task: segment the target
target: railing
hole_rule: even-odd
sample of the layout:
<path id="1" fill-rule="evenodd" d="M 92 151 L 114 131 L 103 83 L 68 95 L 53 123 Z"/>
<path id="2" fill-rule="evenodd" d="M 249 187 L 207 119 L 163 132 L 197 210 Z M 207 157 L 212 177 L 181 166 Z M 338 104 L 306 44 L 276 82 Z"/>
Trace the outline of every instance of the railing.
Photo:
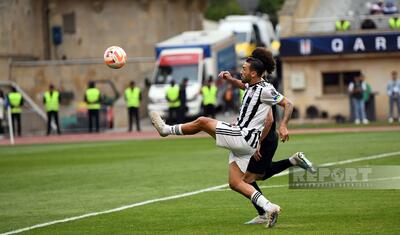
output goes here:
<path id="1" fill-rule="evenodd" d="M 329 33 L 337 31 L 335 25 L 337 20 L 341 20 L 342 19 L 350 21 L 351 26 L 348 32 L 355 31 L 363 30 L 361 26 L 364 20 L 369 19 L 373 21 L 376 26 L 373 30 L 384 31 L 391 30 L 388 22 L 391 17 L 400 17 L 400 14 L 393 14 L 391 15 L 368 15 L 346 16 L 318 17 L 319 18 L 298 18 L 293 20 L 292 30 L 292 34 L 318 33 Z"/>
<path id="2" fill-rule="evenodd" d="M 100 64 L 104 64 L 104 59 L 94 58 L 92 59 L 79 59 L 57 60 L 48 60 L 26 61 L 13 61 L 11 62 L 11 66 L 19 67 L 28 66 L 46 66 L 67 65 L 83 65 Z M 132 63 L 151 62 L 155 62 L 155 58 L 153 57 L 135 57 L 131 58 L 128 58 L 127 63 Z"/>

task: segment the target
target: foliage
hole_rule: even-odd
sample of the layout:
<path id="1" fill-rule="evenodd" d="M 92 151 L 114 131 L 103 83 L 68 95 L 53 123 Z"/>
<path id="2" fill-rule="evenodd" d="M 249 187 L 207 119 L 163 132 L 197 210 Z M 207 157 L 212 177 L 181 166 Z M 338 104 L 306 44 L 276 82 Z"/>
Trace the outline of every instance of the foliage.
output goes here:
<path id="1" fill-rule="evenodd" d="M 242 10 L 236 0 L 210 0 L 209 5 L 205 12 L 205 18 L 212 20 L 217 21 L 223 18 L 228 15 L 239 14 L 246 14 L 243 9 Z M 275 25 L 278 20 L 278 12 L 281 8 L 285 0 L 259 0 L 258 12 L 265 13 L 269 15 L 271 22 Z"/>
<path id="2" fill-rule="evenodd" d="M 204 17 L 211 20 L 217 21 L 227 16 L 228 15 L 242 15 L 246 13 L 240 8 L 240 7 L 236 1 L 237 0 L 210 0 L 209 3 L 208 7 L 205 12 Z"/>

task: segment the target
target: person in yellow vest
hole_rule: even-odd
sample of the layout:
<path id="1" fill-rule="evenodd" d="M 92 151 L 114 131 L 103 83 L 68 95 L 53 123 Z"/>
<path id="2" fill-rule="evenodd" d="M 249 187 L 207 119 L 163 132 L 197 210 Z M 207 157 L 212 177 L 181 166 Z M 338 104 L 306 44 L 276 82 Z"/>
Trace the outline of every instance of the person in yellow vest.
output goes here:
<path id="1" fill-rule="evenodd" d="M 99 113 L 101 106 L 100 102 L 101 100 L 101 94 L 99 90 L 95 87 L 95 83 L 91 80 L 88 85 L 88 88 L 85 93 L 84 99 L 87 105 L 88 113 L 89 128 L 89 132 L 92 132 L 93 123 L 95 124 L 96 132 L 99 132 Z"/>
<path id="2" fill-rule="evenodd" d="M 351 25 L 350 21 L 343 19 L 339 20 L 337 20 L 335 25 L 336 27 L 336 31 L 348 31 L 350 29 Z"/>
<path id="3" fill-rule="evenodd" d="M 241 103 L 242 105 L 244 94 L 245 94 L 245 90 L 240 89 L 239 92 L 240 105 Z"/>
<path id="4" fill-rule="evenodd" d="M 389 27 L 394 30 L 400 30 L 400 18 L 398 17 L 391 17 L 388 22 L 389 23 Z"/>
<path id="5" fill-rule="evenodd" d="M 129 86 L 125 91 L 125 101 L 127 106 L 128 114 L 128 131 L 131 132 L 132 130 L 133 118 L 135 118 L 136 122 L 136 128 L 139 133 L 141 131 L 140 124 L 139 114 L 139 110 L 141 99 L 141 91 L 139 87 L 135 86 L 135 82 L 131 81 Z"/>
<path id="6" fill-rule="evenodd" d="M 215 109 L 217 102 L 217 91 L 218 91 L 217 87 L 213 84 L 213 80 L 211 76 L 208 80 L 206 85 L 202 87 L 201 92 L 201 93 L 203 97 L 203 102 L 204 116 L 209 117 L 211 117 L 215 119 Z"/>
<path id="7" fill-rule="evenodd" d="M 47 135 L 50 135 L 51 131 L 51 122 L 53 118 L 57 128 L 57 134 L 59 135 L 61 134 L 60 130 L 58 113 L 60 100 L 59 92 L 55 89 L 53 84 L 50 84 L 49 89 L 49 90 L 44 93 L 43 100 L 47 114 Z"/>
<path id="8" fill-rule="evenodd" d="M 21 136 L 21 119 L 22 107 L 24 103 L 24 100 L 21 93 L 17 91 L 18 90 L 14 87 L 10 88 L 12 89 L 7 98 L 8 98 L 8 102 L 10 106 L 11 110 L 12 122 L 14 133 L 18 132 L 18 136 Z"/>
<path id="9" fill-rule="evenodd" d="M 169 115 L 168 118 L 170 123 L 174 123 L 178 120 L 179 116 L 178 114 L 181 104 L 179 97 L 180 91 L 179 85 L 176 84 L 174 80 L 171 80 L 170 85 L 167 89 L 166 94 L 166 98 L 168 102 L 169 111 Z"/>

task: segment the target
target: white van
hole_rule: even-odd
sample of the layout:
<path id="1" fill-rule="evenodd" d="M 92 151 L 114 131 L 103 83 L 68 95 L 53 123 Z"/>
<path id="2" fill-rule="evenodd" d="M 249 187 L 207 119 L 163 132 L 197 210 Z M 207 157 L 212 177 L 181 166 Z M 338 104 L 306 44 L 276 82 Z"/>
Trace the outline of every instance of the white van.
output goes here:
<path id="1" fill-rule="evenodd" d="M 201 114 L 202 97 L 200 92 L 203 82 L 211 76 L 216 80 L 219 72 L 223 70 L 234 71 L 237 66 L 237 60 L 235 50 L 235 40 L 233 34 L 219 31 L 192 31 L 186 32 L 159 43 L 156 46 L 156 56 L 157 60 L 153 76 L 153 81 L 149 91 L 149 98 L 148 111 L 158 111 L 165 117 L 168 113 L 168 103 L 166 99 L 166 91 L 169 86 L 171 81 L 174 80 L 176 84 L 180 84 L 184 78 L 188 78 L 188 84 L 186 92 L 187 96 L 188 116 L 196 116 Z"/>
<path id="2" fill-rule="evenodd" d="M 265 14 L 261 16 L 251 15 L 236 15 L 228 16 L 224 19 L 219 22 L 219 30 L 226 32 L 231 32 L 235 34 L 236 40 L 236 47 L 235 47 L 237 55 L 241 58 L 245 58 L 251 55 L 256 46 L 264 46 L 269 48 L 271 43 L 275 38 L 275 34 L 272 23 L 269 20 L 268 15 Z"/>

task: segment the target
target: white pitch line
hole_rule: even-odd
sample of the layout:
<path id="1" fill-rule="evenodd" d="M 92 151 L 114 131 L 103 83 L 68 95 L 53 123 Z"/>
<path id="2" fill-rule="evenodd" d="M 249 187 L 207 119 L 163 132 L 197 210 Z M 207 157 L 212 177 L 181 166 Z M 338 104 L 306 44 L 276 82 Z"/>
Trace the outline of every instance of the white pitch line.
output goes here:
<path id="1" fill-rule="evenodd" d="M 367 182 L 386 181 L 391 180 L 399 180 L 400 178 L 400 176 L 393 176 L 395 177 L 377 178 L 369 179 Z M 287 184 L 282 184 L 278 185 L 265 185 L 259 186 L 260 189 L 277 188 L 289 187 L 291 185 Z M 231 189 L 229 188 L 222 188 L 218 189 L 213 190 L 217 192 L 224 191 L 231 191 Z M 357 181 L 353 181 L 350 183 L 361 183 L 366 181 L 359 180 L 355 180 Z"/>
<path id="2" fill-rule="evenodd" d="M 199 194 L 205 192 L 214 191 L 223 188 L 228 187 L 228 184 L 222 184 L 224 185 L 215 186 L 199 190 L 181 194 L 160 198 L 145 201 L 123 206 L 116 208 L 108 210 L 98 212 L 94 212 L 81 215 L 80 216 L 70 217 L 64 219 L 56 220 L 44 223 L 38 224 L 32 226 L 10 231 L 5 233 L 0 234 L 1 235 L 7 235 L 19 233 L 56 224 L 68 222 L 82 219 L 99 215 L 107 214 L 116 212 L 132 208 L 157 202 L 171 200 L 175 199 L 194 195 Z M 400 155 L 400 151 L 396 152 L 386 153 L 364 157 L 335 162 L 327 163 L 320 165 L 321 167 L 324 166 L 339 165 L 368 160 L 370 160 Z M 287 175 L 289 171 L 285 171 L 278 174 L 272 177 L 277 177 Z"/>

